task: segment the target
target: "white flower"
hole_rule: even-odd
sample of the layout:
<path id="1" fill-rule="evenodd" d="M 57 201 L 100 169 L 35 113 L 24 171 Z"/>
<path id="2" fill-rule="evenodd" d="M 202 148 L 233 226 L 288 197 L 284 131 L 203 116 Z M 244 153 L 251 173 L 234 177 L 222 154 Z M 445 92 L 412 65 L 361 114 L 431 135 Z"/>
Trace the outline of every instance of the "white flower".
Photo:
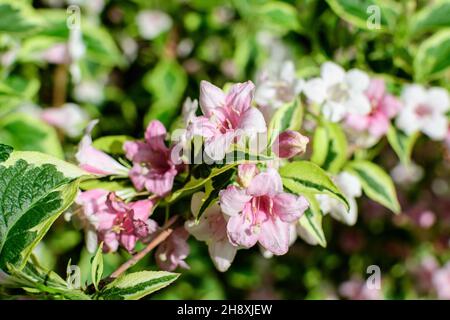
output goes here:
<path id="1" fill-rule="evenodd" d="M 144 10 L 139 13 L 136 18 L 136 21 L 141 37 L 145 39 L 150 40 L 155 38 L 162 33 L 170 29 L 172 25 L 172 20 L 170 16 L 165 13 L 161 11 L 153 10 Z"/>
<path id="2" fill-rule="evenodd" d="M 325 214 L 329 213 L 335 219 L 349 225 L 353 225 L 356 223 L 358 210 L 355 198 L 356 198 L 362 195 L 361 185 L 358 179 L 353 175 L 344 171 L 337 175 L 334 180 L 335 183 L 340 189 L 346 197 L 350 205 L 350 210 L 347 210 L 343 203 L 327 195 L 317 195 L 316 197 L 319 202 L 321 210 Z"/>
<path id="3" fill-rule="evenodd" d="M 368 88 L 370 80 L 366 73 L 357 69 L 353 69 L 347 72 L 337 64 L 330 62 L 326 62 L 321 67 L 321 76 L 307 81 L 304 87 L 304 94 L 312 101 L 319 104 L 323 104 L 322 109 L 323 114 L 331 121 L 336 122 L 341 120 L 348 114 L 353 114 L 364 115 L 369 113 L 371 109 L 370 103 L 364 92 Z"/>
<path id="4" fill-rule="evenodd" d="M 88 80 L 84 80 L 76 85 L 73 92 L 75 98 L 78 102 L 87 103 L 91 103 L 96 105 L 101 103 L 104 99 L 104 85 L 101 80 L 95 81 Z"/>
<path id="5" fill-rule="evenodd" d="M 294 100 L 299 95 L 302 90 L 304 82 L 303 79 L 297 78 L 293 61 L 285 61 L 274 70 L 265 70 L 260 74 L 255 95 L 255 101 L 263 113 L 267 122 L 269 122 L 274 112 L 283 105 Z"/>
<path id="6" fill-rule="evenodd" d="M 89 117 L 87 113 L 77 105 L 73 103 L 66 103 L 61 107 L 47 108 L 42 111 L 41 116 L 42 119 L 49 124 L 54 126 L 62 130 L 67 136 L 72 137 L 76 137 L 80 136 L 89 120 Z"/>
<path id="7" fill-rule="evenodd" d="M 404 105 L 397 118 L 396 125 L 407 134 L 411 134 L 418 131 L 422 132 L 434 140 L 443 140 L 447 133 L 448 121 L 445 115 L 446 111 L 450 108 L 449 96 L 447 91 L 442 88 L 434 87 L 427 90 L 422 86 L 416 84 L 405 87 L 402 93 L 402 98 Z"/>
<path id="8" fill-rule="evenodd" d="M 400 163 L 395 166 L 391 171 L 391 175 L 393 179 L 396 183 L 405 185 L 410 184 L 417 182 L 422 178 L 423 174 L 423 168 L 412 162 L 407 165 Z"/>

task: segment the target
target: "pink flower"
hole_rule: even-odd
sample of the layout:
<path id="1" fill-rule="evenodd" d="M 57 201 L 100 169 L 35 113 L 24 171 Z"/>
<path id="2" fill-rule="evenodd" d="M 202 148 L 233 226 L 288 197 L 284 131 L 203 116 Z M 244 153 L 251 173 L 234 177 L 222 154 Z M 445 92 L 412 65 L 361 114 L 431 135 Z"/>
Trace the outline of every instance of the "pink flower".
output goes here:
<path id="1" fill-rule="evenodd" d="M 128 175 L 129 170 L 114 159 L 110 156 L 103 152 L 93 147 L 92 144 L 91 132 L 94 126 L 97 124 L 98 120 L 93 120 L 95 121 L 91 121 L 87 127 L 85 136 L 81 140 L 76 154 L 76 158 L 78 162 L 80 167 L 84 170 L 90 173 L 97 175 Z"/>
<path id="2" fill-rule="evenodd" d="M 279 134 L 272 146 L 273 151 L 278 157 L 283 158 L 291 158 L 306 151 L 306 147 L 309 141 L 309 139 L 296 131 L 288 130 Z"/>
<path id="3" fill-rule="evenodd" d="M 254 91 L 254 84 L 250 81 L 233 85 L 227 94 L 220 89 L 207 81 L 202 81 L 200 85 L 200 106 L 204 116 L 194 118 L 192 124 L 189 129 L 192 135 L 199 135 L 205 138 L 205 153 L 214 160 L 219 160 L 223 159 L 231 144 L 236 141 L 244 134 L 252 138 L 256 134 L 266 132 L 266 124 L 262 114 L 258 109 L 251 107 Z"/>
<path id="4" fill-rule="evenodd" d="M 228 186 L 226 189 L 219 192 L 221 211 L 230 216 L 227 225 L 227 232 L 231 243 L 235 245 L 250 248 L 258 242 L 266 249 L 276 255 L 284 255 L 288 250 L 289 245 L 290 223 L 296 223 L 308 206 L 307 202 L 304 197 L 299 197 L 283 192 L 283 188 L 281 178 L 275 169 L 270 168 L 265 172 L 260 173 L 254 177 L 247 188 L 239 188 L 233 185 Z"/>
<path id="5" fill-rule="evenodd" d="M 70 59 L 67 46 L 65 43 L 57 43 L 43 52 L 42 55 L 42 59 L 48 62 L 48 63 L 57 64 L 66 64 L 70 62 Z"/>
<path id="6" fill-rule="evenodd" d="M 214 264 L 219 271 L 224 272 L 230 267 L 238 249 L 235 245 L 231 244 L 227 236 L 227 221 L 218 204 L 216 202 L 204 212 L 198 221 L 192 220 L 186 221 L 185 226 L 189 233 L 193 235 L 198 241 L 205 241 L 208 245 L 209 254 Z M 199 192 L 193 195 L 191 203 L 191 211 L 196 217 L 202 204 L 202 199 L 204 196 L 204 192 Z"/>
<path id="7" fill-rule="evenodd" d="M 124 144 L 124 148 L 127 158 L 133 161 L 134 166 L 130 171 L 129 176 L 137 190 L 145 189 L 159 196 L 167 194 L 172 188 L 174 179 L 181 167 L 177 167 L 171 159 L 171 150 L 166 146 L 164 141 L 166 134 L 166 130 L 163 124 L 156 120 L 150 122 L 145 134 L 145 142 L 139 141 L 129 141 Z"/>
<path id="8" fill-rule="evenodd" d="M 346 124 L 351 128 L 357 131 L 368 131 L 370 135 L 379 138 L 388 131 L 390 121 L 399 111 L 401 107 L 401 102 L 393 96 L 387 93 L 384 81 L 380 79 L 372 79 L 365 93 L 371 104 L 371 111 L 368 115 L 349 114 L 346 119 Z"/>
<path id="9" fill-rule="evenodd" d="M 160 268 L 167 271 L 172 271 L 179 267 L 186 269 L 189 269 L 189 267 L 185 261 L 189 253 L 189 244 L 188 246 L 187 241 L 189 234 L 183 227 L 179 227 L 159 246 L 155 254 L 157 263 Z"/>
<path id="10" fill-rule="evenodd" d="M 448 263 L 438 270 L 433 274 L 432 282 L 436 291 L 438 298 L 444 300 L 450 300 L 450 263 Z"/>
<path id="11" fill-rule="evenodd" d="M 135 245 L 138 240 L 144 240 L 150 234 L 156 231 L 158 225 L 154 221 L 149 219 L 153 205 L 152 200 L 141 200 L 129 203 L 125 203 L 119 200 L 114 193 L 109 193 L 108 191 L 100 189 L 96 189 L 80 193 L 77 199 L 77 203 L 83 206 L 84 215 L 89 218 L 97 232 L 99 241 L 104 241 L 104 246 L 103 248 L 105 252 L 112 252 L 117 251 L 119 245 L 121 245 L 130 252 L 134 250 Z"/>
<path id="12" fill-rule="evenodd" d="M 58 128 L 64 132 L 67 136 L 72 137 L 77 137 L 81 135 L 83 127 L 85 126 L 89 119 L 88 115 L 81 107 L 76 104 L 72 103 L 66 103 L 60 107 L 56 107 L 48 108 L 44 109 L 41 114 L 41 118 L 47 123 Z"/>

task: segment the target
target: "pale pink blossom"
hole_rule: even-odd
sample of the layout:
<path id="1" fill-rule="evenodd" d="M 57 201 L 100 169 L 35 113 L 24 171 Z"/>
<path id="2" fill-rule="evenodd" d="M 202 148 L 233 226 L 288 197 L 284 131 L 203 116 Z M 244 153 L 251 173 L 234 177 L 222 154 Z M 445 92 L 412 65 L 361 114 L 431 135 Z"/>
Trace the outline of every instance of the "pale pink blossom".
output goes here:
<path id="1" fill-rule="evenodd" d="M 84 170 L 92 174 L 99 175 L 128 175 L 129 170 L 113 158 L 107 154 L 93 147 L 92 143 L 91 132 L 94 126 L 97 124 L 98 120 L 95 120 L 90 122 L 86 129 L 86 133 L 80 142 L 78 147 L 78 151 L 76 154 L 76 158 L 78 162 L 80 167 Z"/>
<path id="2" fill-rule="evenodd" d="M 448 262 L 442 267 L 436 271 L 433 275 L 432 282 L 436 291 L 436 293 L 439 299 L 446 300 L 450 300 L 450 262 Z"/>
<path id="3" fill-rule="evenodd" d="M 205 138 L 205 153 L 214 160 L 222 160 L 232 143 L 237 141 L 241 136 L 254 137 L 260 133 L 267 132 L 266 124 L 263 116 L 259 110 L 251 106 L 254 92 L 254 84 L 250 81 L 236 84 L 231 87 L 228 93 L 223 92 L 221 89 L 206 81 L 202 81 L 200 85 L 200 105 L 203 115 L 194 119 L 189 129 L 192 135 L 199 135 Z"/>
<path id="4" fill-rule="evenodd" d="M 278 157 L 283 158 L 291 158 L 295 156 L 303 153 L 306 151 L 306 147 L 310 139 L 296 131 L 288 130 L 279 134 L 275 140 L 272 146 L 272 150 Z"/>
<path id="5" fill-rule="evenodd" d="M 130 171 L 129 176 L 137 190 L 145 189 L 159 196 L 167 194 L 172 188 L 174 179 L 181 167 L 175 165 L 171 158 L 171 150 L 166 146 L 164 141 L 167 132 L 164 126 L 161 122 L 155 120 L 150 122 L 145 134 L 145 141 L 129 141 L 124 144 L 124 148 L 127 158 L 133 162 L 133 167 Z"/>
<path id="6" fill-rule="evenodd" d="M 187 257 L 189 253 L 189 246 L 187 240 L 190 234 L 182 227 L 178 227 L 180 228 L 175 229 L 172 233 L 163 243 L 159 245 L 155 255 L 158 266 L 162 269 L 168 271 L 172 271 L 179 267 L 186 269 L 189 269 L 189 265 L 184 261 Z"/>
<path id="7" fill-rule="evenodd" d="M 143 39 L 151 40 L 170 29 L 172 25 L 172 20 L 170 16 L 163 11 L 155 10 L 142 10 L 136 17 L 136 21 L 138 28 L 139 33 Z"/>
<path id="8" fill-rule="evenodd" d="M 79 106 L 75 104 L 71 103 L 67 103 L 60 107 L 47 108 L 43 110 L 41 114 L 41 118 L 47 123 L 51 125 L 56 127 L 64 132 L 67 136 L 72 137 L 78 137 L 82 132 L 83 128 L 89 120 L 88 114 Z"/>
<path id="9" fill-rule="evenodd" d="M 221 211 L 230 216 L 227 225 L 227 230 L 228 236 L 232 244 L 247 248 L 252 247 L 258 242 L 266 249 L 276 255 L 283 255 L 288 251 L 290 234 L 290 224 L 296 223 L 308 206 L 308 204 L 305 198 L 283 192 L 283 188 L 281 178 L 275 169 L 269 168 L 267 171 L 260 173 L 254 177 L 247 188 L 241 188 L 231 185 L 219 192 Z"/>
<path id="10" fill-rule="evenodd" d="M 52 46 L 46 50 L 42 53 L 42 59 L 48 62 L 48 63 L 57 64 L 66 64 L 70 62 L 70 58 L 67 45 L 66 43 L 59 43 Z"/>
<path id="11" fill-rule="evenodd" d="M 371 79 L 369 86 L 365 93 L 371 105 L 371 112 L 365 115 L 357 114 L 349 114 L 346 119 L 346 125 L 358 132 L 366 131 L 372 136 L 378 139 L 379 138 L 387 133 L 391 119 L 397 115 L 401 107 L 401 104 L 399 100 L 387 92 L 384 81 L 380 79 Z"/>
<path id="12" fill-rule="evenodd" d="M 230 243 L 227 234 L 227 216 L 223 214 L 218 203 L 215 203 L 205 210 L 197 222 L 195 219 L 186 221 L 185 226 L 189 233 L 193 235 L 197 240 L 206 242 L 207 243 L 210 256 L 214 264 L 219 271 L 224 272 L 229 268 L 236 254 L 238 247 Z M 195 218 L 196 217 L 202 204 L 202 200 L 204 196 L 204 192 L 199 192 L 193 195 L 191 203 L 191 210 Z"/>
<path id="13" fill-rule="evenodd" d="M 81 192 L 76 201 L 80 205 L 83 207 L 83 213 L 91 221 L 93 226 L 97 232 L 98 240 L 104 242 L 103 250 L 106 252 L 116 252 L 120 244 L 129 252 L 133 251 L 137 241 L 146 239 L 152 233 L 156 231 L 157 225 L 155 221 L 149 219 L 154 204 L 152 200 L 142 200 L 126 203 L 117 198 L 116 194 L 100 189 L 95 189 L 89 191 Z"/>

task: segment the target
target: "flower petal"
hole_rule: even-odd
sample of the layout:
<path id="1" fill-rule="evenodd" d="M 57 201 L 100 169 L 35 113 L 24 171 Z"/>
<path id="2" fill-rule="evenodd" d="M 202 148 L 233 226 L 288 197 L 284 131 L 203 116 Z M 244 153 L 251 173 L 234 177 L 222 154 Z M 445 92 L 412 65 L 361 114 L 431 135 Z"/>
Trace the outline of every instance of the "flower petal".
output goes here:
<path id="1" fill-rule="evenodd" d="M 240 189 L 233 185 L 229 185 L 226 189 L 219 192 L 220 205 L 222 212 L 226 214 L 231 216 L 238 215 L 243 210 L 246 203 L 250 201 L 252 197 L 246 194 L 245 189 Z"/>
<path id="2" fill-rule="evenodd" d="M 326 87 L 327 87 L 343 82 L 345 77 L 345 70 L 340 66 L 332 62 L 326 62 L 322 64 L 321 69 L 321 78 L 322 78 L 324 82 Z"/>
<path id="3" fill-rule="evenodd" d="M 283 187 L 280 175 L 276 170 L 272 168 L 268 168 L 267 171 L 258 174 L 252 181 L 247 189 L 247 193 L 253 196 L 257 196 L 268 195 L 272 196 L 282 191 Z"/>
<path id="4" fill-rule="evenodd" d="M 259 235 L 258 231 L 252 226 L 250 220 L 246 218 L 246 214 L 238 214 L 240 215 L 235 215 L 230 218 L 227 225 L 227 231 L 228 237 L 231 243 L 237 246 L 241 246 L 247 248 L 254 246 L 258 240 Z"/>
<path id="5" fill-rule="evenodd" d="M 208 248 L 210 256 L 216 268 L 221 272 L 227 271 L 234 259 L 237 251 L 237 247 L 233 246 L 228 240 L 227 238 L 220 241 L 214 241 L 210 242 Z"/>
<path id="6" fill-rule="evenodd" d="M 270 219 L 261 224 L 261 230 L 259 236 L 259 242 L 263 247 L 271 252 L 276 255 L 283 255 L 287 253 L 289 247 L 290 235 L 290 227 L 289 223 L 284 222 L 279 219 Z"/>
<path id="7" fill-rule="evenodd" d="M 251 107 L 251 102 L 253 98 L 255 87 L 252 81 L 246 81 L 248 82 L 234 84 L 230 89 L 225 99 L 225 103 L 226 107 L 238 112 L 240 114 L 241 114 Z"/>
<path id="8" fill-rule="evenodd" d="M 298 197 L 294 195 L 286 193 L 280 193 L 273 198 L 273 211 L 282 221 L 287 222 L 293 222 L 298 220 L 302 215 L 309 205 L 308 201 L 303 197 Z"/>
<path id="9" fill-rule="evenodd" d="M 200 84 L 200 106 L 202 111 L 205 116 L 210 117 L 213 113 L 213 109 L 224 106 L 225 102 L 225 95 L 221 89 L 208 82 L 203 80 Z"/>

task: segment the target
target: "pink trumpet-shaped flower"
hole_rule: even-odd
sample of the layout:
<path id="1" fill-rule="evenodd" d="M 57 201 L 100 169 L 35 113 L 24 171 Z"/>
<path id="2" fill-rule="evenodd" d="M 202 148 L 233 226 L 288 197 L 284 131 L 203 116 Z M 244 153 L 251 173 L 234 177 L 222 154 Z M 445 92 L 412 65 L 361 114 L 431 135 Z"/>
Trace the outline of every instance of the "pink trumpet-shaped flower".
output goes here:
<path id="1" fill-rule="evenodd" d="M 390 120 L 397 115 L 401 107 L 400 101 L 386 91 L 385 84 L 382 79 L 372 79 L 365 93 L 371 104 L 371 111 L 368 115 L 349 114 L 346 119 L 346 124 L 351 128 L 357 131 L 368 131 L 370 135 L 378 139 L 388 131 Z"/>
<path id="2" fill-rule="evenodd" d="M 248 248 L 250 248 L 258 242 L 266 249 L 276 255 L 283 255 L 288 251 L 290 235 L 290 224 L 295 223 L 301 216 L 308 206 L 308 203 L 305 198 L 295 196 L 291 194 L 283 192 L 283 188 L 281 178 L 275 169 L 270 168 L 265 172 L 260 173 L 254 177 L 247 188 L 239 188 L 233 185 L 229 186 L 219 194 L 221 211 L 230 216 L 227 225 L 227 230 L 228 236 L 232 244 Z"/>
<path id="3" fill-rule="evenodd" d="M 133 167 L 130 171 L 129 175 L 136 189 L 140 190 L 145 189 L 159 196 L 167 194 L 172 188 L 174 179 L 181 167 L 177 167 L 171 159 L 171 150 L 165 144 L 166 129 L 161 122 L 156 120 L 150 122 L 145 134 L 145 142 L 139 141 L 129 141 L 124 144 L 124 148 L 127 158 L 133 162 Z"/>
<path id="4" fill-rule="evenodd" d="M 266 132 L 266 124 L 262 114 L 258 109 L 251 107 L 255 87 L 251 81 L 236 84 L 231 87 L 228 93 L 224 93 L 221 89 L 206 81 L 202 81 L 200 85 L 200 105 L 203 115 L 193 119 L 192 124 L 189 129 L 192 135 L 199 135 L 205 137 L 205 152 L 214 160 L 218 160 L 222 159 L 232 143 L 238 139 L 244 134 L 250 137 L 252 137 L 259 133 Z"/>
<path id="5" fill-rule="evenodd" d="M 128 175 L 129 170 L 114 159 L 110 156 L 103 152 L 97 149 L 92 146 L 92 142 L 91 133 L 93 128 L 97 124 L 98 120 L 93 120 L 88 124 L 85 135 L 80 142 L 76 156 L 78 162 L 80 167 L 84 170 L 90 173 L 97 175 Z"/>
<path id="6" fill-rule="evenodd" d="M 178 227 L 180 228 L 175 229 L 171 235 L 159 246 L 155 254 L 157 265 L 162 269 L 168 271 L 172 271 L 179 267 L 186 269 L 189 269 L 189 265 L 183 260 L 187 258 L 189 251 L 189 246 L 187 240 L 190 234 L 182 227 Z"/>
<path id="7" fill-rule="evenodd" d="M 306 147 L 310 139 L 296 131 L 288 130 L 279 134 L 271 148 L 277 156 L 281 158 L 291 158 L 306 151 Z"/>
<path id="8" fill-rule="evenodd" d="M 223 214 L 218 204 L 214 203 L 211 207 L 207 208 L 198 221 L 192 220 L 186 221 L 185 226 L 189 233 L 193 235 L 198 241 L 205 241 L 208 245 L 209 254 L 214 264 L 219 271 L 224 272 L 229 268 L 236 254 L 238 247 L 230 243 L 227 234 L 227 219 L 228 217 Z M 204 192 L 199 192 L 193 195 L 191 203 L 191 210 L 195 217 L 198 213 L 202 204 L 202 199 L 204 196 Z"/>
<path id="9" fill-rule="evenodd" d="M 77 199 L 77 203 L 83 206 L 84 215 L 91 221 L 98 234 L 98 240 L 104 242 L 103 250 L 106 252 L 112 252 L 117 251 L 119 245 L 121 245 L 130 252 L 134 250 L 137 240 L 144 240 L 150 234 L 156 231 L 157 225 L 155 221 L 149 219 L 154 203 L 150 200 L 141 200 L 129 203 L 125 203 L 118 199 L 115 194 L 101 189 L 95 189 L 80 193 Z"/>

